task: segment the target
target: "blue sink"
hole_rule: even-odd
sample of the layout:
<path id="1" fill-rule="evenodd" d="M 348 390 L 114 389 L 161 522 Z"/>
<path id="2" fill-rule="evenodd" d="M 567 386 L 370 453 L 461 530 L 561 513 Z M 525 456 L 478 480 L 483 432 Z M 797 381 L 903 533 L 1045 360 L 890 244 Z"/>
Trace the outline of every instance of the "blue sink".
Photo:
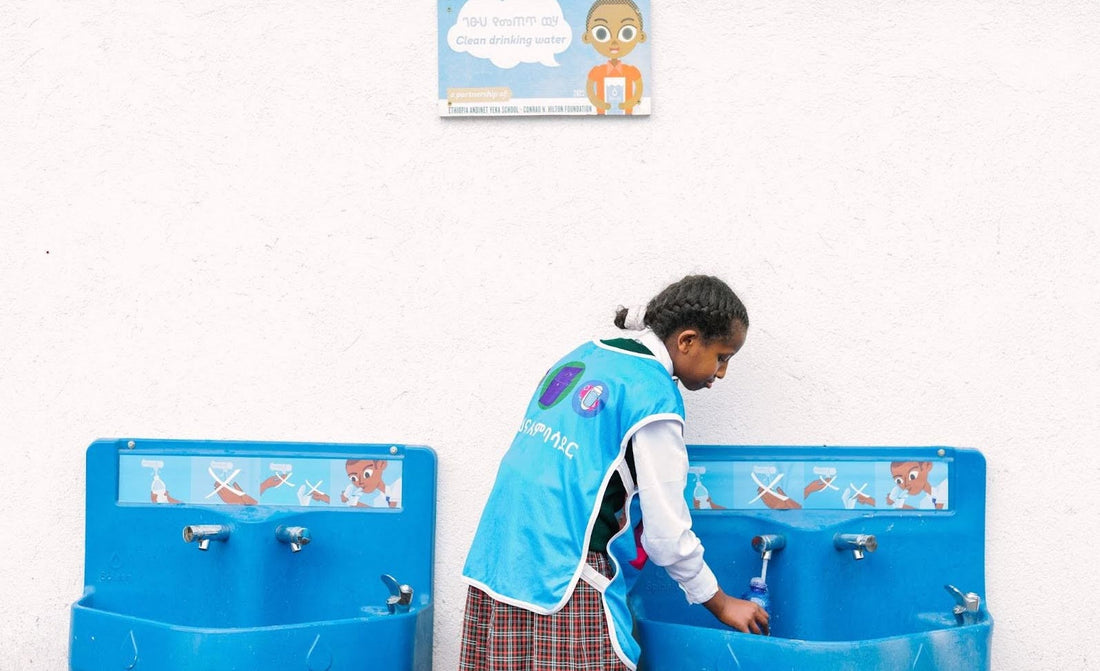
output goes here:
<path id="1" fill-rule="evenodd" d="M 84 595 L 72 606 L 70 662 L 71 670 L 146 669 L 159 671 L 350 670 L 383 669 L 426 671 L 431 669 L 436 460 L 430 448 L 395 445 L 367 445 L 115 440 L 94 442 L 88 451 L 88 481 Z M 184 528 L 218 528 L 226 533 L 201 549 L 197 536 L 185 541 Z M 278 527 L 305 528 L 306 538 L 294 546 L 275 535 Z M 402 601 L 394 588 L 406 584 L 412 592 Z"/>
<path id="2" fill-rule="evenodd" d="M 706 558 L 726 591 L 738 596 L 763 569 L 762 556 L 752 548 L 752 538 L 764 534 L 781 534 L 786 544 L 771 555 L 766 572 L 771 600 L 771 636 L 744 635 L 721 624 L 704 607 L 688 605 L 677 585 L 657 566 L 646 566 L 630 598 L 642 653 L 641 668 L 650 671 L 869 669 L 943 671 L 989 669 L 993 621 L 983 603 L 976 611 L 955 616 L 956 600 L 944 586 L 955 585 L 962 591 L 984 595 L 984 535 L 985 461 L 978 451 L 950 448 L 832 448 L 737 446 L 690 446 L 689 457 L 695 478 L 689 481 L 685 497 L 693 508 L 694 528 L 706 547 Z M 862 554 L 836 548 L 833 538 L 839 534 L 875 536 L 877 547 Z M 937 497 L 923 495 L 921 485 Z"/>

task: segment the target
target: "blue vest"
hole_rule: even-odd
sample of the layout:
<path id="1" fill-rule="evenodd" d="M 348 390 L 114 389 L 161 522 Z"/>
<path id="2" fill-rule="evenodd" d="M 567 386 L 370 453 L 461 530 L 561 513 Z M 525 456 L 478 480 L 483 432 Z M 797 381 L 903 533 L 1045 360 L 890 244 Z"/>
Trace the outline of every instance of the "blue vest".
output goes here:
<path id="1" fill-rule="evenodd" d="M 613 646 L 621 659 L 632 669 L 636 666 L 639 649 L 631 634 L 632 626 L 626 596 L 639 571 L 628 563 L 638 554 L 632 529 L 641 517 L 633 483 L 624 458 L 630 438 L 641 427 L 653 421 L 671 419 L 684 422 L 684 406 L 677 384 L 657 358 L 592 341 L 577 348 L 549 369 L 530 404 L 508 452 L 504 455 L 463 571 L 466 580 L 499 601 L 542 614 L 556 613 L 567 603 L 582 572 L 603 591 Z M 607 544 L 616 575 L 609 582 L 585 567 L 590 537 L 606 489 L 614 473 L 619 471 L 627 490 L 624 527 Z"/>

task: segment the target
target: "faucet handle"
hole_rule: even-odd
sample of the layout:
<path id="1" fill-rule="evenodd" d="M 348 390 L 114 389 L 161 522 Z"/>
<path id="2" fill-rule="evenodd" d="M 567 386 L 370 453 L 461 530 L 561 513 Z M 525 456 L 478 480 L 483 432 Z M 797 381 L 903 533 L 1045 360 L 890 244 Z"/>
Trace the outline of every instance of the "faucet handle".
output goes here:
<path id="1" fill-rule="evenodd" d="M 963 592 L 953 585 L 947 584 L 943 586 L 947 592 L 952 595 L 958 606 L 966 606 L 966 597 Z"/>
<path id="2" fill-rule="evenodd" d="M 396 612 L 408 612 L 413 596 L 413 589 L 407 584 L 400 584 L 392 575 L 384 574 L 380 578 L 387 588 L 390 594 L 386 601 L 388 610 L 392 614 Z"/>
<path id="3" fill-rule="evenodd" d="M 964 594 L 960 589 L 949 583 L 943 587 L 954 597 L 957 607 L 969 612 L 978 612 L 981 602 L 981 598 L 976 592 L 968 592 Z"/>
<path id="4" fill-rule="evenodd" d="M 381 580 L 387 588 L 391 597 L 400 597 L 400 586 L 397 580 L 392 575 L 386 574 L 382 574 Z"/>

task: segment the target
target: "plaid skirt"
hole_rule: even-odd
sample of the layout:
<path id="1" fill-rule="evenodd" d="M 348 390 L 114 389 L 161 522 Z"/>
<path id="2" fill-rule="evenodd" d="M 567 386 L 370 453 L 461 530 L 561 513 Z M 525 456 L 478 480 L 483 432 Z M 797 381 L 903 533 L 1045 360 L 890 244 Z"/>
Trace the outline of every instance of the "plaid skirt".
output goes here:
<path id="1" fill-rule="evenodd" d="M 577 585 L 571 598 L 561 610 L 551 615 L 539 615 L 524 609 L 496 601 L 477 588 L 469 587 L 463 626 L 459 671 L 628 671 L 628 667 L 617 656 L 612 647 L 600 593 L 582 579 Z M 604 553 L 588 552 L 587 563 L 609 579 L 615 571 Z"/>

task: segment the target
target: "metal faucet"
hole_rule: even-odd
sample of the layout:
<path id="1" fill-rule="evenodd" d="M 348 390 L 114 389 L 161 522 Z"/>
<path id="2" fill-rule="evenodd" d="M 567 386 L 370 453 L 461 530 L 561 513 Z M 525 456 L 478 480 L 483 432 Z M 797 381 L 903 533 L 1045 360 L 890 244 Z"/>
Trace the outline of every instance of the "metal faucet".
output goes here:
<path id="1" fill-rule="evenodd" d="M 311 542 L 310 532 L 308 528 L 300 526 L 289 526 L 281 525 L 276 528 L 275 533 L 277 539 L 281 542 L 288 544 L 292 552 L 296 553 L 300 551 L 303 546 Z"/>
<path id="2" fill-rule="evenodd" d="M 864 552 L 875 552 L 877 549 L 877 540 L 874 535 L 868 534 L 841 534 L 834 535 L 834 546 L 839 550 L 851 550 L 855 560 L 862 560 L 865 556 Z"/>
<path id="3" fill-rule="evenodd" d="M 767 561 L 771 559 L 773 551 L 777 551 L 785 547 L 785 536 L 777 534 L 764 534 L 753 537 L 751 542 L 753 550 L 760 553 L 762 560 Z"/>
<path id="4" fill-rule="evenodd" d="M 381 579 L 391 594 L 387 599 L 387 607 L 390 614 L 409 612 L 413 596 L 413 589 L 407 584 L 399 584 L 397 580 L 391 575 L 387 574 L 382 574 Z"/>
<path id="5" fill-rule="evenodd" d="M 188 543 L 197 542 L 198 549 L 202 551 L 207 551 L 211 540 L 226 541 L 230 534 L 230 528 L 226 525 L 189 525 L 184 527 L 182 533 L 184 541 Z"/>
<path id="6" fill-rule="evenodd" d="M 976 624 L 979 620 L 979 611 L 981 603 L 981 597 L 977 594 L 973 592 L 964 593 L 956 587 L 948 583 L 945 588 L 954 598 L 957 604 L 951 609 L 956 619 L 957 624 L 961 625 L 968 624 Z"/>

